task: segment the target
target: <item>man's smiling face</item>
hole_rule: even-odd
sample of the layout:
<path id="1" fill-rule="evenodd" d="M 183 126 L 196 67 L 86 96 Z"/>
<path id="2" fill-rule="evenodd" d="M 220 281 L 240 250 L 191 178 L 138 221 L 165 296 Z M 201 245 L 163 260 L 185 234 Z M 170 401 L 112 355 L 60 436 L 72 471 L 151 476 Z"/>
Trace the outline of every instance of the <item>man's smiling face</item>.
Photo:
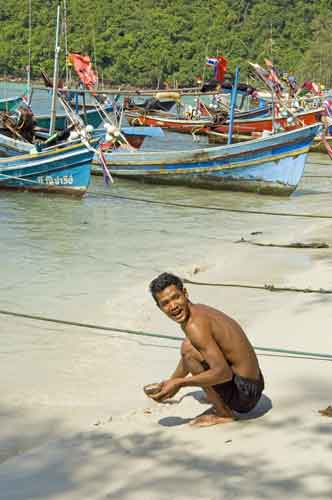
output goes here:
<path id="1" fill-rule="evenodd" d="M 156 298 L 160 309 L 171 319 L 175 321 L 180 324 L 183 324 L 188 319 L 189 315 L 189 302 L 186 289 L 180 290 L 173 284 L 156 294 Z"/>

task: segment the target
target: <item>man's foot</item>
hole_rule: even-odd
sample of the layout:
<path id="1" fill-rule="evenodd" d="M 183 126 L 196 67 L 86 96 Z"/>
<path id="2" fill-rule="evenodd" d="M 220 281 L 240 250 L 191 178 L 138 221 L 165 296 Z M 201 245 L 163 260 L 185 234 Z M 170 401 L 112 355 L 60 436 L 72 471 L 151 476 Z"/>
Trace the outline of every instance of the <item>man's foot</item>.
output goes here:
<path id="1" fill-rule="evenodd" d="M 224 417 L 218 416 L 214 414 L 203 414 L 190 421 L 189 425 L 199 427 L 206 427 L 215 425 L 220 424 L 222 424 L 234 422 L 234 418 L 228 417 Z"/>

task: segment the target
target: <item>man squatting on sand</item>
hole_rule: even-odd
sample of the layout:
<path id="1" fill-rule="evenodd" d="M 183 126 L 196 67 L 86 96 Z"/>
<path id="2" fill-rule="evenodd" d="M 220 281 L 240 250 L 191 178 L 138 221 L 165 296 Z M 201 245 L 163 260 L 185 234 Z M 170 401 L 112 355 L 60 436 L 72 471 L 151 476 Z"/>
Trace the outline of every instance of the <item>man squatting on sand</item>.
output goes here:
<path id="1" fill-rule="evenodd" d="M 193 304 L 189 299 L 188 293 L 179 277 L 167 273 L 162 273 L 150 283 L 150 291 L 158 307 L 171 319 L 180 325 L 186 337 L 181 346 L 181 358 L 172 376 L 159 384 L 158 391 L 148 395 L 157 402 L 163 402 L 172 397 L 183 387 L 194 386 L 202 387 L 206 394 L 207 400 L 213 405 L 212 412 L 197 417 L 190 423 L 200 426 L 206 426 L 233 421 L 236 417 L 234 412 L 247 413 L 255 407 L 261 396 L 264 386 L 264 380 L 253 348 L 241 327 L 236 321 L 217 309 L 201 304 Z"/>

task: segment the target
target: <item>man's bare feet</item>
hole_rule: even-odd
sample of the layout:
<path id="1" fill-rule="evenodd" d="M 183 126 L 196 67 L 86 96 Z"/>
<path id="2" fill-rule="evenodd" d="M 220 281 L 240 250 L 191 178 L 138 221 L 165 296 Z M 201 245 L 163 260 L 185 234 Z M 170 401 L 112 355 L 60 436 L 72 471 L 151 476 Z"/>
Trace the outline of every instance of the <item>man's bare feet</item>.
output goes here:
<path id="1" fill-rule="evenodd" d="M 206 427 L 215 425 L 219 424 L 223 424 L 227 423 L 234 422 L 234 418 L 228 417 L 223 417 L 212 414 L 203 414 L 190 421 L 189 425 L 199 427 Z"/>

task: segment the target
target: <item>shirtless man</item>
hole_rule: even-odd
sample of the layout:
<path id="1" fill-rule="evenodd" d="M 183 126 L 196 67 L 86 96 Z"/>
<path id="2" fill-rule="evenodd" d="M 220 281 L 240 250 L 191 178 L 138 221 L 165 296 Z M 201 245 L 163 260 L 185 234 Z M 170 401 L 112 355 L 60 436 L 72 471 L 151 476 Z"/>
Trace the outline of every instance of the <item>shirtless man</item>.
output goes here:
<path id="1" fill-rule="evenodd" d="M 253 348 L 239 324 L 221 311 L 202 304 L 193 304 L 189 299 L 187 291 L 178 277 L 168 273 L 162 273 L 150 283 L 150 291 L 158 307 L 171 319 L 180 325 L 186 337 L 181 348 L 181 358 L 174 372 L 169 379 L 161 382 L 158 392 L 149 396 L 158 402 L 162 402 L 172 397 L 183 387 L 197 386 L 204 389 L 207 399 L 213 406 L 213 414 L 204 414 L 194 419 L 191 424 L 201 426 L 206 426 L 233 421 L 236 417 L 233 411 L 246 413 L 253 409 L 259 400 L 264 388 L 264 380 L 260 370 L 257 358 Z"/>

